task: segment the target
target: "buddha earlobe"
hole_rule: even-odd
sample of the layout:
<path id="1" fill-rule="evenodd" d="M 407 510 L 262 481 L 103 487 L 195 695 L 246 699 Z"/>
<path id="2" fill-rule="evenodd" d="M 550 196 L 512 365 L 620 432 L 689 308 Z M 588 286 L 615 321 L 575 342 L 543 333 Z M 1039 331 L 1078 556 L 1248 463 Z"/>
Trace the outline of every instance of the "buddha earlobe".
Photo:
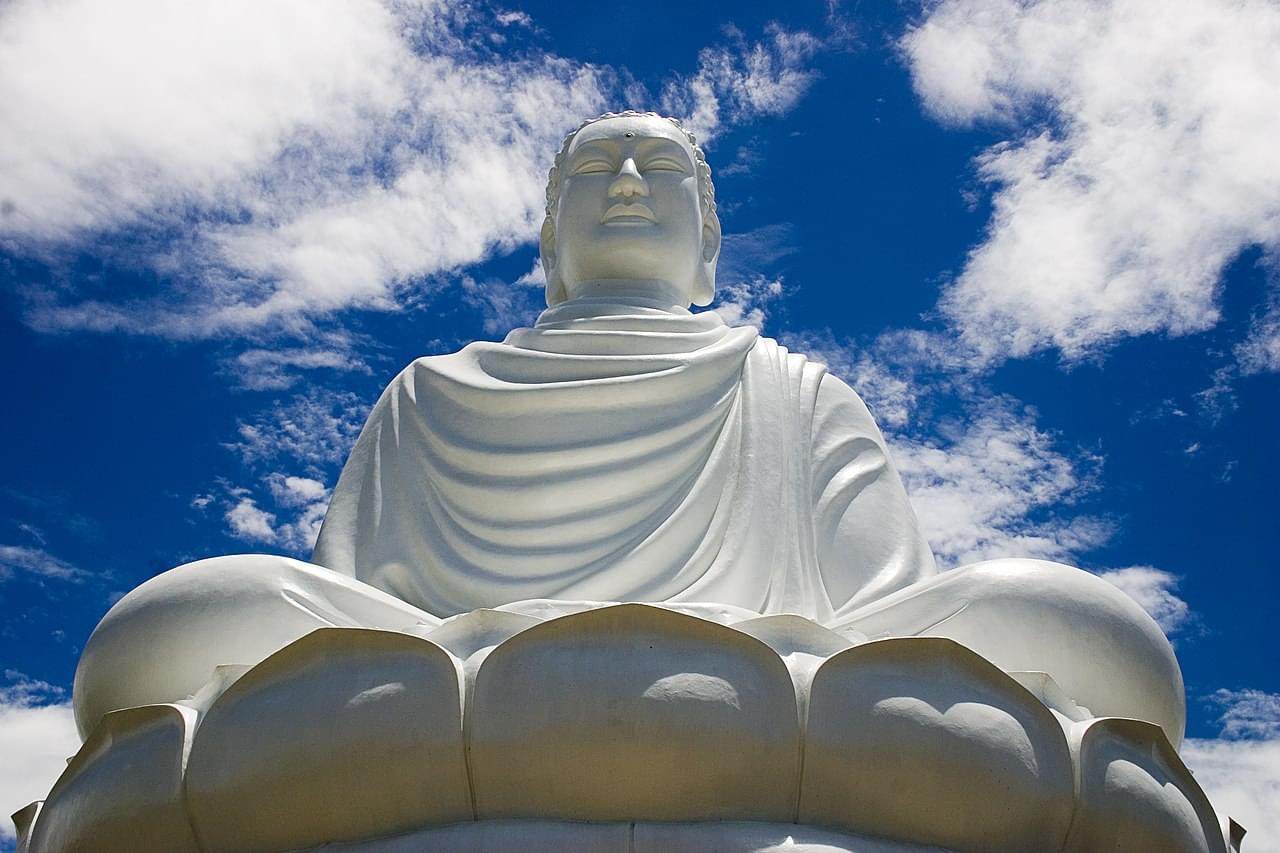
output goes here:
<path id="1" fill-rule="evenodd" d="M 703 307 L 713 301 L 715 293 L 715 280 L 716 268 L 721 245 L 722 236 L 720 223 L 716 214 L 713 212 L 704 219 L 702 234 L 701 268 L 692 295 L 692 303 Z"/>
<path id="2" fill-rule="evenodd" d="M 566 300 L 567 293 L 557 269 L 555 246 L 555 234 L 554 225 L 551 217 L 547 216 L 544 220 L 540 233 L 540 241 L 539 246 L 541 263 L 546 281 L 545 298 L 548 307 L 552 307 Z"/>

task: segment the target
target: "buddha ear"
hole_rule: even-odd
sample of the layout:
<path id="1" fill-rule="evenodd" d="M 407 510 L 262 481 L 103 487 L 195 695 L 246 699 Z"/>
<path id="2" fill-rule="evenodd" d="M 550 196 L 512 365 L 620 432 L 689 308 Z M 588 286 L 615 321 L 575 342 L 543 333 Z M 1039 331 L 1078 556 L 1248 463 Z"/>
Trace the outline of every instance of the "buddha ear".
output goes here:
<path id="1" fill-rule="evenodd" d="M 545 297 L 548 307 L 552 307 L 566 300 L 567 294 L 562 280 L 558 272 L 555 248 L 555 235 L 554 224 L 551 217 L 547 216 L 544 220 L 540 233 L 540 258 L 546 280 Z"/>
<path id="2" fill-rule="evenodd" d="M 716 268 L 722 240 L 721 226 L 717 214 L 713 211 L 704 218 L 702 233 L 702 262 L 698 278 L 695 284 L 691 302 L 703 307 L 713 301 L 715 293 L 715 282 Z"/>

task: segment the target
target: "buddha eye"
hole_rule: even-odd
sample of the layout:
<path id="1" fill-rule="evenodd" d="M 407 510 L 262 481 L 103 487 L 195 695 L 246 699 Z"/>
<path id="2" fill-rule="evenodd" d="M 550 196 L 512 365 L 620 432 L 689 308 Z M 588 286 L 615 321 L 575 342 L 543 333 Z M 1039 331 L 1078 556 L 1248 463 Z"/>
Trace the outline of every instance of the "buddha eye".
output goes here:
<path id="1" fill-rule="evenodd" d="M 684 164 L 674 158 L 662 157 L 657 157 L 646 162 L 645 167 L 645 171 L 671 171 L 687 173 L 687 169 Z"/>
<path id="2" fill-rule="evenodd" d="M 615 172 L 615 167 L 609 162 L 602 159 L 596 158 L 579 163 L 575 168 L 573 172 L 574 175 L 610 173 Z"/>

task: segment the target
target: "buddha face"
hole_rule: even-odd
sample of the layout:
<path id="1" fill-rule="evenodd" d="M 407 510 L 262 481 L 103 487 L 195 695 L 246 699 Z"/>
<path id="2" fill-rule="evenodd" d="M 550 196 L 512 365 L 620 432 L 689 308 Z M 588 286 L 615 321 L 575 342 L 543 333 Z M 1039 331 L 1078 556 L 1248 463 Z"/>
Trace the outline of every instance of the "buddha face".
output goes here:
<path id="1" fill-rule="evenodd" d="M 670 298 L 684 306 L 709 303 L 713 294 L 714 267 L 720 241 L 719 225 L 714 213 L 704 216 L 694 150 L 684 133 L 669 120 L 650 116 L 613 117 L 589 124 L 577 133 L 563 159 L 556 216 L 543 227 L 542 252 L 547 266 L 549 304 L 601 291 L 616 282 L 652 282 L 655 294 Z"/>

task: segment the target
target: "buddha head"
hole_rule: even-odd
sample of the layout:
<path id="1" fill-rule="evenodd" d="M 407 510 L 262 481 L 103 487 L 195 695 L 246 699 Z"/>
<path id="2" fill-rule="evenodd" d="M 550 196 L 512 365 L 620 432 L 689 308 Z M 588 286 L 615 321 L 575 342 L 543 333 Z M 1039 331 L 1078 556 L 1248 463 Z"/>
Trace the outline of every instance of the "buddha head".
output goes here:
<path id="1" fill-rule="evenodd" d="M 708 304 L 714 296 L 715 269 L 722 240 L 709 167 L 693 136 L 677 120 L 652 113 L 614 112 L 586 122 L 566 138 L 548 178 L 546 215 L 540 235 L 541 258 L 547 280 L 546 295 L 548 306 L 578 297 L 641 290 L 683 306 Z"/>

